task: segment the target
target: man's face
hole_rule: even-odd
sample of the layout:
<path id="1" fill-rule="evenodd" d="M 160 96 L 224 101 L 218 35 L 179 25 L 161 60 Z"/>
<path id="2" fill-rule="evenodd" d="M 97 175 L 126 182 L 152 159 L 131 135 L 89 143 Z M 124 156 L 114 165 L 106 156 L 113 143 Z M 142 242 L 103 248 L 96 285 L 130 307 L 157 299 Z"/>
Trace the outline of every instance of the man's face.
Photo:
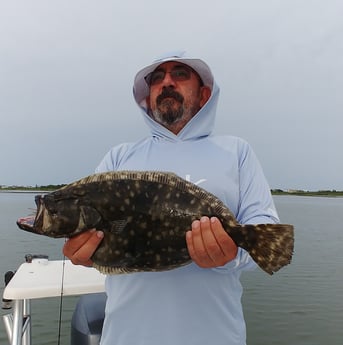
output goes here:
<path id="1" fill-rule="evenodd" d="M 207 101 L 211 92 L 209 88 L 205 86 L 201 86 L 201 82 L 199 76 L 189 67 L 181 63 L 172 61 L 164 63 L 157 67 L 147 78 L 147 82 L 150 83 L 150 96 L 146 99 L 151 111 L 151 116 L 158 122 L 176 134 L 182 129 L 185 125 L 200 109 Z"/>

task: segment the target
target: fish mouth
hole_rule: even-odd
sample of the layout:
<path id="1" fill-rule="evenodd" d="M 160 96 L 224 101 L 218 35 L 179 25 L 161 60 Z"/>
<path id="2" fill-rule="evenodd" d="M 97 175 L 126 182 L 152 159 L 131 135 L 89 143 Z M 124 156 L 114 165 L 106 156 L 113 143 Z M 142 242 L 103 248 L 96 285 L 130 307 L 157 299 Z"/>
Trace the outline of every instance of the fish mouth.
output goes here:
<path id="1" fill-rule="evenodd" d="M 35 201 L 37 208 L 37 210 L 35 215 L 31 215 L 26 217 L 22 217 L 17 220 L 17 226 L 21 229 L 29 232 L 36 233 L 40 233 L 42 232 L 38 230 L 42 228 L 43 218 L 43 209 L 44 211 L 43 202 L 43 198 L 40 194 L 35 197 Z"/>
<path id="2" fill-rule="evenodd" d="M 20 229 L 31 232 L 34 232 L 34 226 L 35 216 L 28 216 L 26 217 L 22 217 L 17 220 L 17 225 Z"/>

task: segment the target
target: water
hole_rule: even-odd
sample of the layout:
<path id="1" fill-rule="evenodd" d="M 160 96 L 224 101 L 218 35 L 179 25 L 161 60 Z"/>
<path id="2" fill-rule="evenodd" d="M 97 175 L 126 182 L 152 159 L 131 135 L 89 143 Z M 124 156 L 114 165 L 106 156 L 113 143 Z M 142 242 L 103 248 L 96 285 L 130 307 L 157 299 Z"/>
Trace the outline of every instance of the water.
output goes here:
<path id="1" fill-rule="evenodd" d="M 270 344 L 277 345 L 343 345 L 343 252 L 342 248 L 343 240 L 343 198 L 287 197 L 274 197 L 282 222 L 295 224 L 295 254 L 292 264 L 270 278 L 259 271 L 246 274 L 242 280 L 245 286 L 244 305 L 248 331 L 248 345 L 255 345 Z"/>
<path id="2" fill-rule="evenodd" d="M 274 198 L 282 222 L 294 224 L 296 229 L 295 255 L 292 264 L 271 277 L 259 270 L 245 273 L 242 279 L 245 289 L 243 301 L 247 326 L 248 345 L 343 345 L 343 339 L 343 215 L 343 198 L 324 198 L 280 196 Z M 63 245 L 63 240 L 50 239 L 42 236 L 37 236 L 17 230 L 15 221 L 19 216 L 27 215 L 29 207 L 33 207 L 33 195 L 24 193 L 0 193 L 0 229 L 1 233 L 0 252 L 0 274 L 2 275 L 8 270 L 14 270 L 23 262 L 25 254 L 30 253 L 48 254 L 51 259 L 62 259 L 61 249 Z M 33 330 L 33 345 L 56 345 L 58 335 L 59 297 L 45 300 L 32 300 Z M 66 297 L 63 302 L 61 345 L 69 345 L 69 324 L 77 297 Z M 2 323 L 0 320 L 0 344 L 7 344 L 7 337 Z"/>
<path id="3" fill-rule="evenodd" d="M 27 233 L 18 229 L 15 223 L 16 219 L 29 214 L 34 206 L 34 194 L 30 193 L 0 193 L 0 231 L 1 235 L 0 248 L 0 278 L 3 282 L 4 273 L 10 270 L 15 270 L 19 265 L 25 261 L 25 254 L 47 254 L 51 260 L 58 260 L 63 259 L 62 248 L 64 240 L 48 238 Z M 31 304 L 32 318 L 32 341 L 33 345 L 57 345 L 60 298 L 50 298 L 42 300 L 32 300 Z M 77 299 L 76 297 L 65 297 L 63 300 L 63 305 L 61 333 L 61 345 L 69 345 L 70 341 L 70 321 Z M 0 325 L 0 345 L 8 344 L 7 336 L 1 316 Z M 1 297 L 3 293 L 3 283 L 1 283 Z M 1 314 L 6 314 L 9 312 L 4 310 Z"/>

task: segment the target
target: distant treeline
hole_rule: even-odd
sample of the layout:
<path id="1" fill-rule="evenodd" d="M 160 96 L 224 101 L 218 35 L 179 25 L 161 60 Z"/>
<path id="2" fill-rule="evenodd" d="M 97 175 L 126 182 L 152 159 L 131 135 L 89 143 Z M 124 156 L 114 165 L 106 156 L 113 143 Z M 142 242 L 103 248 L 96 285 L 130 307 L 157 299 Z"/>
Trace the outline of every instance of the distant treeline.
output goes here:
<path id="1" fill-rule="evenodd" d="M 287 195 L 306 196 L 314 196 L 333 197 L 343 197 L 343 191 L 331 190 L 308 191 L 298 190 L 289 190 L 285 191 L 280 189 L 272 189 L 271 191 L 273 195 Z"/>
<path id="2" fill-rule="evenodd" d="M 53 191 L 58 189 L 66 185 L 66 184 L 53 185 L 51 184 L 49 185 L 45 185 L 39 186 L 37 185 L 33 187 L 34 186 L 0 186 L 0 190 L 9 191 L 21 191 L 19 190 L 26 191 Z"/>
<path id="3" fill-rule="evenodd" d="M 300 190 L 292 190 L 272 189 L 271 191 L 273 195 L 286 195 L 309 196 L 315 196 L 336 197 L 343 197 L 343 191 L 331 190 L 308 191 Z M 59 189 L 67 184 L 52 185 L 51 183 L 50 185 L 34 186 L 0 186 L 0 191 L 53 191 Z"/>

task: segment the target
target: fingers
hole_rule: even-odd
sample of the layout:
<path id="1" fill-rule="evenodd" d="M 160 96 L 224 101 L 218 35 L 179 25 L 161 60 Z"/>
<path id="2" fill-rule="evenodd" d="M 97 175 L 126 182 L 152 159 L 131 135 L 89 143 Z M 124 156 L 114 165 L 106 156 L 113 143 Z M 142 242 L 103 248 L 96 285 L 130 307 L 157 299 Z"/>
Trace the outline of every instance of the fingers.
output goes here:
<path id="1" fill-rule="evenodd" d="M 192 223 L 192 230 L 187 232 L 186 239 L 189 253 L 193 261 L 197 263 L 200 267 L 207 268 L 222 266 L 236 257 L 237 253 L 237 246 L 223 228 L 219 220 L 215 217 L 210 218 L 206 217 L 203 217 L 199 220 L 197 220 Z"/>
<path id="2" fill-rule="evenodd" d="M 74 237 L 69 239 L 64 245 L 63 250 L 64 255 L 70 259 L 73 264 L 77 265 L 92 266 L 91 257 L 95 251 L 102 240 L 104 235 L 102 231 L 97 231 L 94 229 L 82 233 Z"/>

